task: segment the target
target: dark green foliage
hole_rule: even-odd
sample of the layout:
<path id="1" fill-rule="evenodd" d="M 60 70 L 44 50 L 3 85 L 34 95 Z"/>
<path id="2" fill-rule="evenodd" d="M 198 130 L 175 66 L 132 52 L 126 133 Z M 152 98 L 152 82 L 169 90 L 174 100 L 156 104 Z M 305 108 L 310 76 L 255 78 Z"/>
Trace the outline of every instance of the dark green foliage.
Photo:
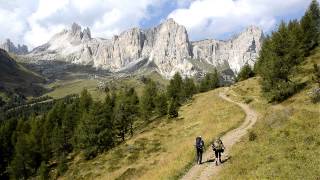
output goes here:
<path id="1" fill-rule="evenodd" d="M 301 45 L 299 41 L 299 26 L 297 21 L 291 21 L 288 25 L 283 22 L 280 25 L 277 31 L 273 32 L 271 36 L 266 38 L 264 42 L 260 53 L 260 57 L 256 65 L 258 72 L 262 78 L 261 84 L 263 93 L 267 98 L 270 102 L 275 101 L 281 101 L 292 95 L 295 91 L 296 93 L 297 84 L 290 79 L 293 67 L 301 62 L 303 58 L 303 55 Z"/>
<path id="2" fill-rule="evenodd" d="M 49 179 L 49 169 L 45 162 L 43 161 L 42 160 L 40 167 L 38 169 L 37 176 L 38 174 L 38 179 L 41 180 L 45 180 Z"/>
<path id="3" fill-rule="evenodd" d="M 146 120 L 151 117 L 152 113 L 155 108 L 155 99 L 157 95 L 158 91 L 155 82 L 154 82 L 150 80 L 146 85 L 144 88 L 142 97 L 141 98 L 140 107 L 142 118 L 144 118 Z"/>
<path id="4" fill-rule="evenodd" d="M 157 114 L 160 116 L 162 116 L 167 114 L 168 108 L 167 97 L 165 93 L 159 93 L 156 98 L 155 100 L 156 110 Z"/>
<path id="5" fill-rule="evenodd" d="M 237 76 L 236 81 L 242 81 L 254 76 L 254 73 L 250 65 L 249 64 L 245 64 L 241 69 L 238 75 Z"/>
<path id="6" fill-rule="evenodd" d="M 86 159 L 89 159 L 97 155 L 97 153 L 101 152 L 107 148 L 113 147 L 114 140 L 113 119 L 107 118 L 111 115 L 104 111 L 104 107 L 104 105 L 98 102 L 94 102 L 89 112 L 83 114 L 76 131 L 76 141 L 79 148 L 84 150 Z"/>
<path id="7" fill-rule="evenodd" d="M 170 81 L 168 86 L 167 87 L 167 92 L 168 98 L 172 98 L 178 101 L 181 101 L 183 98 L 183 81 L 181 75 L 178 73 L 176 73 Z"/>
<path id="8" fill-rule="evenodd" d="M 8 165 L 11 159 L 11 157 L 14 151 L 14 145 L 11 140 L 11 138 L 16 127 L 16 120 L 9 120 L 7 121 L 2 123 L 0 127 L 0 179 L 4 179 L 8 178 L 8 174 L 5 172 Z"/>
<path id="9" fill-rule="evenodd" d="M 257 137 L 257 134 L 255 132 L 251 131 L 249 133 L 249 141 L 255 141 Z"/>
<path id="10" fill-rule="evenodd" d="M 84 89 L 81 93 L 80 100 L 80 108 L 81 112 L 86 111 L 88 112 L 91 104 L 92 104 L 93 101 L 91 96 L 87 90 L 88 89 Z"/>
<path id="11" fill-rule="evenodd" d="M 319 66 L 316 64 L 314 64 L 313 67 L 313 73 L 314 73 L 313 77 L 313 81 L 317 83 L 320 89 L 320 66 Z"/>
<path id="12" fill-rule="evenodd" d="M 35 147 L 36 146 L 35 141 L 33 138 L 22 132 L 18 135 L 17 141 L 15 145 L 15 151 L 13 159 L 10 164 L 9 167 L 10 176 L 14 179 L 25 179 L 36 172 L 38 166 L 40 165 L 41 161 L 39 163 L 39 155 Z"/>
<path id="13" fill-rule="evenodd" d="M 310 51 L 316 47 L 319 43 L 319 38 L 320 38 L 319 34 L 320 30 L 320 13 L 319 4 L 316 0 L 312 0 L 312 1 L 308 9 L 305 13 L 301 20 L 301 26 L 303 34 L 302 40 L 304 52 L 305 56 L 309 55 Z"/>
<path id="14" fill-rule="evenodd" d="M 183 90 L 184 90 L 183 94 L 185 99 L 190 99 L 197 91 L 196 85 L 195 84 L 193 80 L 193 79 L 186 77 L 183 82 Z"/>
<path id="15" fill-rule="evenodd" d="M 178 105 L 179 107 L 177 100 L 173 98 L 169 101 L 168 112 L 168 117 L 169 119 L 173 118 L 178 117 Z"/>
<path id="16" fill-rule="evenodd" d="M 58 160 L 57 171 L 59 176 L 63 175 L 64 173 L 65 172 L 66 172 L 68 168 L 66 162 L 67 164 L 67 160 L 65 154 L 61 154 L 63 155 L 59 156 Z"/>
<path id="17" fill-rule="evenodd" d="M 205 92 L 216 88 L 219 87 L 219 75 L 216 69 L 215 70 L 213 73 L 207 73 L 204 78 L 200 81 L 200 89 L 199 87 L 200 92 Z"/>

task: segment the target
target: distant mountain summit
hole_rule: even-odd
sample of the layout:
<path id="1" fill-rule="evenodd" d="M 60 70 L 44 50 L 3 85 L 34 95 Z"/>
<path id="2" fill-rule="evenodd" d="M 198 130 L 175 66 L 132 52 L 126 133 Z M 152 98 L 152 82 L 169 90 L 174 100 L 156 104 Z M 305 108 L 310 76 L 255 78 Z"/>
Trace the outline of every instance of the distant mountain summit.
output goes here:
<path id="1" fill-rule="evenodd" d="M 249 27 L 243 32 L 231 39 L 227 41 L 214 40 L 212 39 L 193 42 L 189 40 L 187 31 L 185 27 L 177 23 L 172 19 L 167 19 L 166 21 L 155 27 L 148 29 L 133 28 L 123 32 L 119 35 L 114 36 L 112 39 L 92 38 L 91 33 L 89 28 L 82 29 L 78 24 L 73 23 L 70 29 L 67 29 L 55 35 L 46 43 L 32 50 L 28 55 L 31 59 L 42 60 L 56 60 L 69 62 L 84 65 L 91 65 L 95 67 L 109 70 L 112 72 L 131 72 L 140 70 L 146 68 L 153 68 L 166 78 L 172 77 L 176 71 L 185 76 L 191 76 L 206 73 L 210 67 L 216 67 L 222 69 L 230 69 L 236 73 L 246 63 L 253 65 L 258 56 L 263 38 L 263 33 L 260 28 L 253 26 Z"/>
<path id="2" fill-rule="evenodd" d="M 28 47 L 26 45 L 22 45 L 18 44 L 17 48 L 12 41 L 11 43 L 11 40 L 10 39 L 6 39 L 4 42 L 0 43 L 0 48 L 6 50 L 8 52 L 20 55 L 25 54 L 29 53 L 28 52 Z"/>

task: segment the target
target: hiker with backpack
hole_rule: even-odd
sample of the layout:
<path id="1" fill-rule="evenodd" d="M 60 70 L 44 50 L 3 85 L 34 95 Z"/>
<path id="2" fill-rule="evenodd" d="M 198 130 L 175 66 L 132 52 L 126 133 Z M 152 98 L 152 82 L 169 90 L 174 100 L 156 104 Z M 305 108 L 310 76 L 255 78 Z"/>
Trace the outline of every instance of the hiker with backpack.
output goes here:
<path id="1" fill-rule="evenodd" d="M 200 164 L 202 163 L 202 156 L 205 145 L 204 146 L 204 141 L 203 141 L 201 136 L 198 136 L 196 139 L 195 148 L 196 146 L 197 159 L 197 163 Z"/>
<path id="2" fill-rule="evenodd" d="M 221 139 L 220 138 L 219 136 L 213 143 L 212 146 L 212 148 L 215 154 L 215 157 L 216 165 L 218 165 L 218 160 L 221 164 L 222 163 L 221 158 L 221 153 L 223 153 L 225 149 L 225 148 Z"/>

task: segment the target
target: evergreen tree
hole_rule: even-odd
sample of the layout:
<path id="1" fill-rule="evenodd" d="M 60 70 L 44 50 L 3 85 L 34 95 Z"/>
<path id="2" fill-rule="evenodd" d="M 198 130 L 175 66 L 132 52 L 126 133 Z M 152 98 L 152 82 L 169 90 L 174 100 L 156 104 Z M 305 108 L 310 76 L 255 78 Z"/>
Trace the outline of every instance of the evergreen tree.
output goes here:
<path id="1" fill-rule="evenodd" d="M 178 101 L 179 103 L 183 98 L 183 81 L 181 75 L 178 73 L 176 73 L 170 81 L 168 86 L 167 87 L 167 92 L 168 96 L 170 99 L 172 98 Z"/>
<path id="2" fill-rule="evenodd" d="M 308 9 L 305 13 L 305 14 L 301 19 L 301 26 L 303 34 L 303 38 L 302 40 L 305 56 L 309 55 L 310 51 L 319 44 L 319 40 L 320 36 L 319 37 L 320 29 L 320 15 L 319 2 L 318 4 L 317 0 L 312 0 L 312 1 Z"/>
<path id="3" fill-rule="evenodd" d="M 131 136 L 133 136 L 133 125 L 135 121 L 138 116 L 139 110 L 138 112 L 139 106 L 139 99 L 136 92 L 135 92 L 134 88 L 129 88 L 129 90 L 125 90 L 125 97 L 123 97 L 126 109 L 125 107 L 125 109 L 127 112 L 128 119 L 130 131 Z M 154 103 L 155 105 L 155 102 Z"/>
<path id="4" fill-rule="evenodd" d="M 80 107 L 80 111 L 82 112 L 86 111 L 87 112 L 89 111 L 90 107 L 91 106 L 93 102 L 92 98 L 90 94 L 87 90 L 88 89 L 83 89 L 80 96 L 80 101 L 79 103 Z"/>
<path id="5" fill-rule="evenodd" d="M 115 122 L 114 127 L 116 131 L 116 135 L 117 134 L 119 138 L 120 136 L 121 141 L 125 141 L 125 135 L 127 134 L 129 126 L 129 123 L 126 114 L 125 105 L 121 102 L 119 102 L 116 107 L 115 112 Z"/>
<path id="6" fill-rule="evenodd" d="M 173 118 L 178 117 L 178 103 L 176 99 L 172 98 L 169 103 L 168 110 L 168 117 L 169 119 Z"/>
<path id="7" fill-rule="evenodd" d="M 156 110 L 157 114 L 160 116 L 162 116 L 167 114 L 168 108 L 167 97 L 165 93 L 159 93 L 156 98 L 155 100 Z"/>
<path id="8" fill-rule="evenodd" d="M 193 94 L 195 94 L 197 90 L 196 87 L 195 83 L 194 83 L 193 79 L 186 77 L 184 80 L 183 87 L 184 93 L 183 93 L 186 99 L 188 99 L 192 98 Z"/>
<path id="9" fill-rule="evenodd" d="M 37 153 L 36 153 L 34 148 L 35 144 L 34 139 L 28 137 L 28 134 L 22 133 L 20 133 L 17 138 L 17 141 L 15 145 L 15 151 L 13 159 L 10 164 L 9 168 L 10 176 L 14 179 L 26 179 L 30 176 L 36 173 L 37 167 L 39 166 L 39 162 L 37 160 Z"/>
<path id="10" fill-rule="evenodd" d="M 15 119 L 10 120 L 5 121 L 1 124 L 0 125 L 0 179 L 8 179 L 8 175 L 6 171 L 6 169 L 9 164 L 14 152 L 14 145 L 11 140 L 11 138 L 15 130 L 16 126 L 17 123 Z"/>
<path id="11" fill-rule="evenodd" d="M 144 88 L 143 93 L 141 98 L 140 107 L 142 117 L 146 120 L 152 115 L 152 111 L 154 110 L 155 106 L 155 96 L 156 98 L 158 91 L 157 93 L 157 88 L 155 82 L 154 82 L 150 80 L 146 85 Z"/>
<path id="12" fill-rule="evenodd" d="M 237 76 L 236 80 L 238 81 L 242 81 L 254 76 L 254 73 L 250 65 L 249 64 L 245 64 L 241 69 L 238 75 Z"/>
<path id="13" fill-rule="evenodd" d="M 86 158 L 89 159 L 96 156 L 100 152 L 106 149 L 113 147 L 114 141 L 113 119 L 108 118 L 111 116 L 105 113 L 109 113 L 104 111 L 103 105 L 99 102 L 95 102 L 88 113 L 84 113 L 82 117 L 76 130 L 76 140 L 78 148 L 83 149 Z"/>
<path id="14" fill-rule="evenodd" d="M 200 81 L 200 92 L 205 92 L 216 88 L 219 87 L 219 75 L 217 70 L 215 69 L 213 73 L 207 73 L 204 78 Z"/>
<path id="15" fill-rule="evenodd" d="M 262 78 L 261 84 L 263 93 L 267 97 L 269 101 L 279 101 L 283 100 L 288 97 L 295 92 L 296 84 L 290 79 L 290 75 L 292 68 L 300 62 L 302 58 L 301 53 L 301 45 L 298 41 L 299 37 L 297 35 L 299 31 L 297 22 L 291 21 L 289 27 L 282 21 L 277 31 L 272 33 L 270 37 L 266 38 L 262 46 L 259 59 L 257 65 L 256 64 L 258 71 Z"/>

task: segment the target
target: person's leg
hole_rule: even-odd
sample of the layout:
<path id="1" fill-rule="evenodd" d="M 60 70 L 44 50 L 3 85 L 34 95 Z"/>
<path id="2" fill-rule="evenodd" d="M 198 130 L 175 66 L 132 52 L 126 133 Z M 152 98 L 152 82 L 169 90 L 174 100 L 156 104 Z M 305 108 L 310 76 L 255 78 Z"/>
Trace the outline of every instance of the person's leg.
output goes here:
<path id="1" fill-rule="evenodd" d="M 199 164 L 203 163 L 202 162 L 202 155 L 203 151 L 201 149 L 199 155 L 200 156 L 199 159 Z"/>
<path id="2" fill-rule="evenodd" d="M 222 163 L 221 158 L 221 152 L 220 150 L 218 154 L 219 158 L 219 162 Z"/>
<path id="3" fill-rule="evenodd" d="M 215 150 L 215 157 L 216 165 L 218 165 L 218 150 Z"/>
<path id="4" fill-rule="evenodd" d="M 197 148 L 196 150 L 196 163 L 198 163 L 199 159 L 199 152 Z"/>

